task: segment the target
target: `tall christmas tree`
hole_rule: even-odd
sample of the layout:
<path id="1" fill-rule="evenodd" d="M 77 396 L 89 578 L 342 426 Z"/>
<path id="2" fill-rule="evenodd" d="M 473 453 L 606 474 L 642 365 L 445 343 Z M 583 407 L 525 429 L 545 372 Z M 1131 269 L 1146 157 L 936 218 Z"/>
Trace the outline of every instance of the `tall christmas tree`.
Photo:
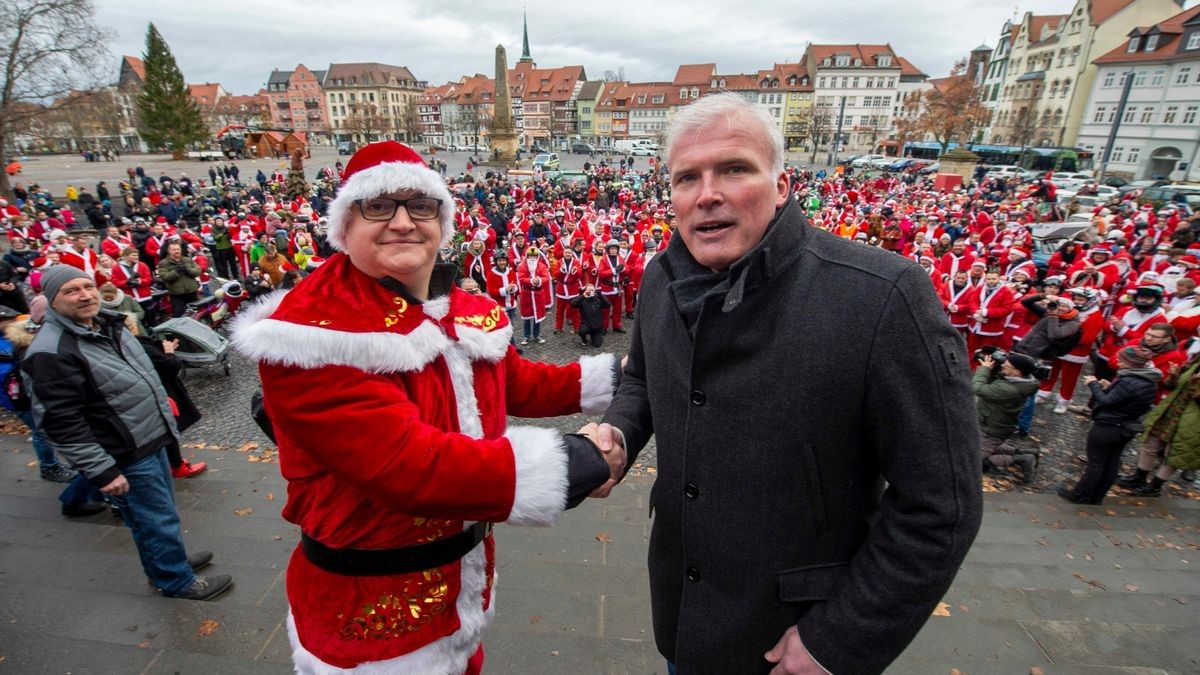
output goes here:
<path id="1" fill-rule="evenodd" d="M 146 50 L 144 54 L 145 78 L 142 91 L 138 99 L 139 129 L 145 142 L 152 148 L 165 146 L 171 151 L 175 159 L 182 159 L 189 144 L 205 140 L 208 136 L 208 131 L 198 107 L 189 97 L 187 85 L 167 44 L 152 22 L 148 27 L 146 39 Z"/>

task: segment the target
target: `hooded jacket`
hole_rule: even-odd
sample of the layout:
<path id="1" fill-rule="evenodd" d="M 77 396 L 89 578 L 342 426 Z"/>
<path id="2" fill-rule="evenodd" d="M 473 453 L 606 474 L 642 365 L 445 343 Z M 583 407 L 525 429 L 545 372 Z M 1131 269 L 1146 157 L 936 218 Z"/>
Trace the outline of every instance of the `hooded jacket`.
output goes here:
<path id="1" fill-rule="evenodd" d="M 95 487 L 103 487 L 122 474 L 120 468 L 148 456 L 178 437 L 167 395 L 145 351 L 123 324 L 123 315 L 103 309 L 95 319 L 97 330 L 90 330 L 63 317 L 52 308 L 47 310 L 45 322 L 27 351 L 21 367 L 26 389 L 32 394 L 34 418 L 55 450 L 74 468 L 82 472 Z"/>

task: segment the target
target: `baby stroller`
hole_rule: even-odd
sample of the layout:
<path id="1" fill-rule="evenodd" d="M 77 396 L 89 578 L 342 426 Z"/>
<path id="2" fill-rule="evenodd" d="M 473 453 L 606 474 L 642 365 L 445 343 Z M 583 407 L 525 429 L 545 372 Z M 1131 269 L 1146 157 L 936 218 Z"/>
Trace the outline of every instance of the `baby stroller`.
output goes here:
<path id="1" fill-rule="evenodd" d="M 184 364 L 186 368 L 200 368 L 220 364 L 226 377 L 232 373 L 228 362 L 229 354 L 229 341 L 211 328 L 192 318 L 181 317 L 168 320 L 154 327 L 151 332 L 156 340 L 179 340 L 179 344 L 174 353 Z"/>

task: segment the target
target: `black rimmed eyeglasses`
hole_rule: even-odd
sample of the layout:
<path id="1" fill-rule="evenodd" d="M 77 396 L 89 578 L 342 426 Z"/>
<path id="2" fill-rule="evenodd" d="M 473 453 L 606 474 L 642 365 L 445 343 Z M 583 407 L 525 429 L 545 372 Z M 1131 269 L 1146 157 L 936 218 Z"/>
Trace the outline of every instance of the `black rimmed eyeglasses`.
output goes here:
<path id="1" fill-rule="evenodd" d="M 376 197 L 367 199 L 359 199 L 354 202 L 359 208 L 364 218 L 368 220 L 381 221 L 391 220 L 400 206 L 404 207 L 410 219 L 415 220 L 432 220 L 438 218 L 442 202 L 440 198 L 424 197 L 417 197 L 406 199 L 396 199 L 384 197 Z"/>

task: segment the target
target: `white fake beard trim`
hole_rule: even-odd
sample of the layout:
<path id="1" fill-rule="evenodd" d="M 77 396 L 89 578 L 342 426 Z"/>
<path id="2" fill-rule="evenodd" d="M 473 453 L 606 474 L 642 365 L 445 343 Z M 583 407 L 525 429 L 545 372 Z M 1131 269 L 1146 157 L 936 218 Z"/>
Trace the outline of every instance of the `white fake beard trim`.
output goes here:
<path id="1" fill-rule="evenodd" d="M 287 618 L 287 628 L 295 671 L 303 675 L 462 675 L 469 660 L 479 647 L 483 632 L 495 616 L 494 582 L 490 595 L 487 612 L 483 611 L 483 593 L 486 586 L 486 563 L 485 548 L 482 542 L 461 560 L 461 588 L 455 605 L 460 625 L 457 631 L 407 654 L 385 660 L 367 662 L 348 669 L 336 667 L 322 661 L 300 644 L 290 607 Z"/>

